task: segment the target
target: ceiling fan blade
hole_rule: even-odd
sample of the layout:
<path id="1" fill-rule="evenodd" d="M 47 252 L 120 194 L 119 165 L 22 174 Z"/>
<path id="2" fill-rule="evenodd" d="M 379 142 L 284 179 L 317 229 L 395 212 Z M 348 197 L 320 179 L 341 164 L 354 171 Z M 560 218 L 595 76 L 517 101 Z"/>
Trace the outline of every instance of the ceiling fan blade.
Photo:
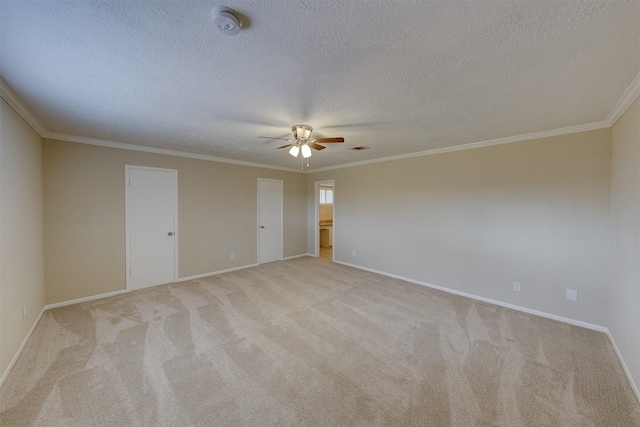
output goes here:
<path id="1" fill-rule="evenodd" d="M 315 141 L 322 143 L 342 143 L 344 142 L 344 138 L 340 137 L 335 137 L 333 138 L 317 138 L 317 140 Z"/>
<path id="2" fill-rule="evenodd" d="M 291 146 L 294 144 L 289 144 L 285 145 L 278 147 L 276 148 L 279 149 L 286 148 Z"/>
<path id="3" fill-rule="evenodd" d="M 314 142 L 310 142 L 308 145 L 312 148 L 317 150 L 321 150 L 327 148 Z"/>
<path id="4" fill-rule="evenodd" d="M 261 136 L 257 136 L 260 138 L 272 139 L 277 140 L 281 140 L 290 141 L 289 139 L 283 138 L 271 137 Z"/>

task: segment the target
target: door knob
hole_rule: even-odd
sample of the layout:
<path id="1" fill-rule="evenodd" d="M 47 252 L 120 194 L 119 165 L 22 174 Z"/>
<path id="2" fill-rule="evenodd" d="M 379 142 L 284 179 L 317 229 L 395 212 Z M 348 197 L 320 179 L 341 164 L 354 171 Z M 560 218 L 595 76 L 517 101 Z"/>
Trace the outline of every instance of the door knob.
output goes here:
<path id="1" fill-rule="evenodd" d="M 261 225 L 260 228 L 263 229 L 266 227 L 263 225 Z"/>
<path id="2" fill-rule="evenodd" d="M 168 235 L 171 236 L 175 233 L 172 232 L 168 232 Z"/>

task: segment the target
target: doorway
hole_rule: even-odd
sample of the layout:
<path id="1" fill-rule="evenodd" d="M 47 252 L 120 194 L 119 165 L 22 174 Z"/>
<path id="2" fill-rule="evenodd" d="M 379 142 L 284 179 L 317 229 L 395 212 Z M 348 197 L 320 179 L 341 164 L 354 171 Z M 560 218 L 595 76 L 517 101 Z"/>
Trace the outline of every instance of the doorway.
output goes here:
<path id="1" fill-rule="evenodd" d="M 282 260 L 283 252 L 283 181 L 279 180 L 258 179 L 258 263 L 262 264 L 270 262 Z"/>
<path id="2" fill-rule="evenodd" d="M 178 170 L 153 168 L 125 165 L 126 256 L 126 290 L 134 290 L 177 281 L 178 268 L 177 263 L 178 189 L 177 183 Z"/>
<path id="3" fill-rule="evenodd" d="M 335 237 L 334 229 L 335 195 L 335 180 L 321 181 L 316 182 L 316 188 L 315 231 L 315 240 L 316 256 L 328 259 L 333 261 L 333 252 Z"/>

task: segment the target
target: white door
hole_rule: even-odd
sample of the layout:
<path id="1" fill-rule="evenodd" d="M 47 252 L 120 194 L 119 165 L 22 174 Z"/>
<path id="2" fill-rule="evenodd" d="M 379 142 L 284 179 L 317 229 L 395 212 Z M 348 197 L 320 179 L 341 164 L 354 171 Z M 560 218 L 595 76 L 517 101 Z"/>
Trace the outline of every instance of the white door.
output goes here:
<path id="1" fill-rule="evenodd" d="M 177 215 L 177 171 L 173 170 L 126 166 L 127 183 L 126 206 L 127 214 L 127 289 L 133 290 L 176 281 Z"/>
<path id="2" fill-rule="evenodd" d="M 259 249 L 258 260 L 259 264 L 280 260 L 282 259 L 283 224 L 283 181 L 265 180 L 260 179 L 258 182 L 259 186 L 258 197 L 259 212 L 258 213 L 258 231 Z"/>

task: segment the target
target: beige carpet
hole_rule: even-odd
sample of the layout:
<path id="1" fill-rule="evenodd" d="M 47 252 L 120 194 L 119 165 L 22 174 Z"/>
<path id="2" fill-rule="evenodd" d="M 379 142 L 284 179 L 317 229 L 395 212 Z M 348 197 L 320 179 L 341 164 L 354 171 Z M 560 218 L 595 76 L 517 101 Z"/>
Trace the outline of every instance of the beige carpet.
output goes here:
<path id="1" fill-rule="evenodd" d="M 163 286 L 47 311 L 0 392 L 0 426 L 38 425 L 55 426 L 268 426 L 272 425 L 329 426 L 640 426 L 640 407 L 605 334 L 475 301 L 331 263 L 323 259 L 300 258 L 188 282 Z"/>

